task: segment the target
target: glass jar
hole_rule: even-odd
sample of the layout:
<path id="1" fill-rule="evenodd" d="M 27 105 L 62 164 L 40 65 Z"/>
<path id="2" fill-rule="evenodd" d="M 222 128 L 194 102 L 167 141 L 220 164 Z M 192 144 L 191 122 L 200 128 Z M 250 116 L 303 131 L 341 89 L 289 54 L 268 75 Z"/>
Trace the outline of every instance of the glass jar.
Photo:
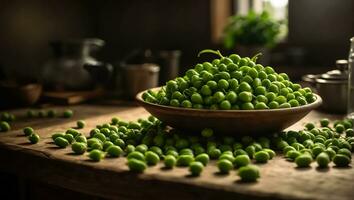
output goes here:
<path id="1" fill-rule="evenodd" d="M 348 82 L 348 95 L 347 108 L 348 118 L 352 119 L 354 123 L 354 38 L 353 36 L 350 40 L 351 44 L 348 60 L 348 75 L 349 73 Z"/>

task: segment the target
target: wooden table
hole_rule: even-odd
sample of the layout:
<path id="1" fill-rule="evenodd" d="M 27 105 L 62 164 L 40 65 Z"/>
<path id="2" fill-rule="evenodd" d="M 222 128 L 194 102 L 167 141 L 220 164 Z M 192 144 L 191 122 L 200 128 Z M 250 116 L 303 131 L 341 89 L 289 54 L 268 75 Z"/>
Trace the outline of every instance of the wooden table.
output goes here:
<path id="1" fill-rule="evenodd" d="M 331 167 L 327 169 L 316 169 L 316 163 L 312 163 L 311 168 L 301 169 L 295 168 L 295 164 L 287 161 L 279 155 L 267 164 L 259 165 L 262 177 L 255 183 L 241 183 L 234 170 L 228 175 L 219 175 L 214 162 L 207 166 L 200 177 L 189 177 L 187 168 L 176 168 L 172 170 L 162 170 L 162 164 L 148 168 L 144 174 L 135 174 L 128 171 L 125 158 L 107 158 L 98 163 L 91 162 L 86 155 L 78 156 L 72 154 L 70 148 L 58 149 L 51 141 L 50 135 L 55 131 L 65 130 L 75 125 L 76 120 L 83 119 L 87 122 L 87 127 L 82 131 L 86 134 L 97 124 L 108 122 L 114 115 L 128 121 L 149 116 L 142 108 L 133 106 L 114 106 L 82 105 L 72 107 L 76 115 L 70 119 L 20 119 L 12 124 L 12 131 L 0 134 L 0 169 L 24 178 L 94 196 L 98 198 L 127 199 L 236 199 L 354 199 L 354 171 L 353 167 L 339 168 Z M 298 129 L 307 121 L 317 121 L 324 116 L 332 119 L 337 119 L 342 116 L 328 115 L 314 111 L 290 128 Z M 31 125 L 42 138 L 38 144 L 29 144 L 27 138 L 23 136 L 21 128 Z M 12 113 L 19 115 L 24 114 L 25 110 L 17 110 Z"/>

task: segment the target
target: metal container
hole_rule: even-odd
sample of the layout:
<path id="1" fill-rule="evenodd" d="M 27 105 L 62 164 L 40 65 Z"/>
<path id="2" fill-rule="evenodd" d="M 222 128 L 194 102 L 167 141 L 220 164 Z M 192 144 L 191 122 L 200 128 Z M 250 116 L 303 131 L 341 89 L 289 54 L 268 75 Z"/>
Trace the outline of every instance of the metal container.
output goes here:
<path id="1" fill-rule="evenodd" d="M 94 74 L 92 74 L 83 67 L 86 65 L 91 65 L 93 66 L 100 65 L 99 61 L 91 55 L 92 52 L 99 49 L 106 43 L 102 40 L 97 38 L 89 38 L 87 39 L 68 40 L 62 41 L 57 41 L 50 43 L 54 51 L 54 57 L 49 60 L 44 64 L 41 75 L 41 79 L 45 87 L 56 90 L 85 90 L 92 89 L 95 83 L 93 78 Z"/>
<path id="2" fill-rule="evenodd" d="M 305 75 L 302 78 L 304 81 L 310 83 L 321 97 L 323 98 L 322 109 L 332 113 L 346 113 L 347 109 L 347 97 L 348 71 L 347 73 L 348 65 L 348 60 L 337 60 L 336 63 L 337 69 L 329 71 L 323 74 L 319 74 L 315 75 L 311 74 Z"/>
<path id="3" fill-rule="evenodd" d="M 135 95 L 141 91 L 151 88 L 157 87 L 158 85 L 158 81 L 160 68 L 158 65 L 150 63 L 147 63 L 143 64 L 127 64 L 122 66 L 121 68 L 122 84 L 124 93 L 127 97 L 131 99 L 135 97 Z"/>

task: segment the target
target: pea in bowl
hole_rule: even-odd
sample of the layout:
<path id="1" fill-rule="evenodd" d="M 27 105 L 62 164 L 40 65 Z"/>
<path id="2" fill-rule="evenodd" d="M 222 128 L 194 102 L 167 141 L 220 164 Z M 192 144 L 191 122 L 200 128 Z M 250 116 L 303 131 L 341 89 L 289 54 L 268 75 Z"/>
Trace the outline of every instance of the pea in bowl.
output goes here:
<path id="1" fill-rule="evenodd" d="M 151 114 L 168 125 L 174 128 L 187 132 L 198 133 L 205 128 L 213 128 L 217 134 L 228 134 L 235 135 L 250 134 L 254 135 L 265 134 L 271 134 L 275 132 L 281 131 L 292 125 L 304 117 L 312 110 L 320 106 L 322 102 L 321 96 L 315 94 L 316 99 L 314 102 L 304 105 L 296 107 L 274 109 L 252 110 L 215 110 L 203 109 L 185 108 L 161 105 L 147 102 L 143 100 L 142 96 L 145 91 L 142 91 L 136 95 L 137 102 Z M 157 91 L 161 88 L 153 88 L 152 91 Z"/>

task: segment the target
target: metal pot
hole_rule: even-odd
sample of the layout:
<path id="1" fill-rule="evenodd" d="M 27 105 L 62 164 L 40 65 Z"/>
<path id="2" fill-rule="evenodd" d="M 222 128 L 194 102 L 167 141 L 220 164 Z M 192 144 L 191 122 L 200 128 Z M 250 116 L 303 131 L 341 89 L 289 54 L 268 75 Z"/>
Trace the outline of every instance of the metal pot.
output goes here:
<path id="1" fill-rule="evenodd" d="M 145 63 L 143 64 L 123 64 L 120 69 L 121 74 L 121 84 L 125 97 L 130 98 L 128 99 L 133 99 L 138 92 L 151 88 L 157 87 L 158 85 L 158 81 L 160 68 L 158 65 L 151 63 Z"/>
<path id="2" fill-rule="evenodd" d="M 302 80 L 311 84 L 319 95 L 321 96 L 323 101 L 322 105 L 322 109 L 329 112 L 334 113 L 346 113 L 347 109 L 347 100 L 348 86 L 347 88 L 348 80 L 348 60 L 337 60 L 336 63 L 337 69 L 329 71 L 323 74 L 318 74 L 316 75 L 310 74 L 302 76 Z"/>

